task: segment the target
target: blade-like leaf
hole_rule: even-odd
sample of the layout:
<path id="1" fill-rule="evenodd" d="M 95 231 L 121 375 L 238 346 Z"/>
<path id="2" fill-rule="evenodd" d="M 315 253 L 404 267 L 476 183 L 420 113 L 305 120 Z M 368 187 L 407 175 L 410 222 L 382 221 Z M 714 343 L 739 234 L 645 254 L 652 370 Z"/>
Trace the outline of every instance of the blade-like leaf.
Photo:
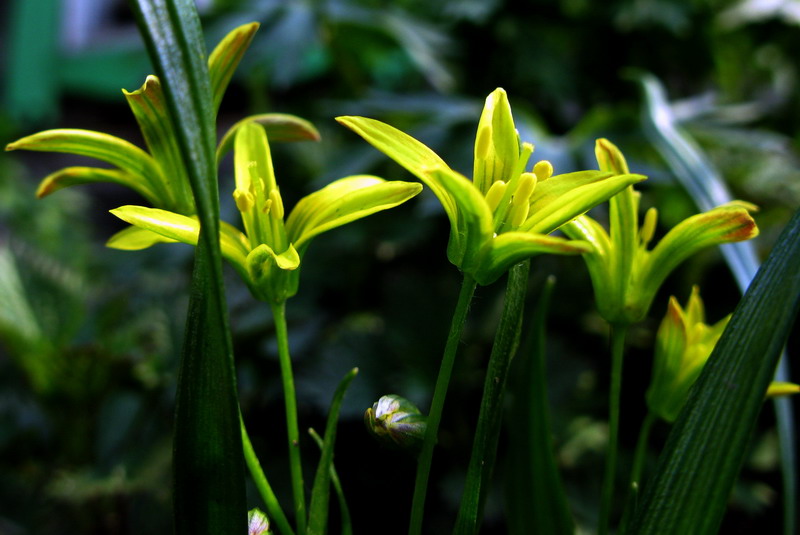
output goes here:
<path id="1" fill-rule="evenodd" d="M 327 421 L 321 456 L 314 481 L 309 512 L 308 535 L 323 535 L 327 530 L 327 522 L 329 507 L 330 483 L 330 477 L 333 460 L 333 451 L 340 408 L 345 393 L 348 387 L 357 374 L 359 369 L 353 368 L 342 380 L 336 390 L 331 405 Z"/>
<path id="2" fill-rule="evenodd" d="M 227 34 L 210 55 L 208 61 L 208 68 L 213 98 L 213 107 L 216 114 L 226 89 L 234 72 L 247 49 L 260 25 L 257 21 L 237 27 Z"/>
<path id="3" fill-rule="evenodd" d="M 341 524 L 341 531 L 342 535 L 352 535 L 352 524 L 350 512 L 342 486 L 334 465 L 332 463 L 330 472 L 331 482 L 337 495 L 340 508 Z M 322 451 L 324 444 L 323 440 L 313 428 L 310 428 L 309 433 L 317 445 Z"/>
<path id="4" fill-rule="evenodd" d="M 800 211 L 793 217 L 743 297 L 696 383 L 690 391 L 688 400 L 671 432 L 652 480 L 646 484 L 644 497 L 635 515 L 630 532 L 638 534 L 683 535 L 717 533 L 730 493 L 752 437 L 763 400 L 787 337 L 791 331 L 800 303 Z"/>
<path id="5" fill-rule="evenodd" d="M 645 108 L 642 114 L 645 131 L 672 169 L 678 179 L 691 195 L 701 210 L 707 210 L 734 200 L 719 173 L 704 155 L 691 138 L 679 129 L 662 85 L 654 76 L 645 74 L 637 77 L 645 96 Z M 797 492 L 795 423 L 791 402 L 784 397 L 773 400 L 776 412 L 779 436 L 784 500 L 784 535 L 795 535 Z M 720 248 L 743 293 L 758 269 L 759 263 L 752 241 L 721 245 Z M 787 381 L 790 374 L 785 352 L 776 372 L 776 381 Z"/>
<path id="6" fill-rule="evenodd" d="M 219 202 L 214 150 L 215 146 L 214 107 L 199 17 L 193 0 L 130 0 L 156 72 L 162 84 L 183 160 L 191 185 L 201 229 L 195 260 L 184 344 L 178 378 L 173 453 L 174 513 L 176 535 L 213 535 L 246 533 L 247 527 L 243 454 L 231 339 L 225 303 L 219 237 Z"/>

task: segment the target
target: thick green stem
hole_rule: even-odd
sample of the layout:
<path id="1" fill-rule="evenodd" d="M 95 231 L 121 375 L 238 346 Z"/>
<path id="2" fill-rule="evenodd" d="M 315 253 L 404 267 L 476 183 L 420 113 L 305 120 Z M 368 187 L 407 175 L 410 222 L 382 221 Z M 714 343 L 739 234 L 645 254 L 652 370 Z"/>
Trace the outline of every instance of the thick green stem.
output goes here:
<path id="1" fill-rule="evenodd" d="M 474 535 L 478 530 L 485 501 L 486 491 L 493 470 L 502 419 L 503 401 L 510 364 L 519 342 L 524 303 L 530 266 L 529 260 L 512 267 L 509 272 L 503 310 L 496 333 L 486 373 L 483 393 L 466 481 L 454 533 L 460 535 Z"/>
<path id="2" fill-rule="evenodd" d="M 418 460 L 417 470 L 409 530 L 409 535 L 421 535 L 425 500 L 434 447 L 437 440 L 439 426 L 457 350 L 471 300 L 476 287 L 476 281 L 469 275 L 465 273 L 458 301 L 454 313 L 441 364 L 427 421 L 427 428 L 422 448 Z"/>
<path id="3" fill-rule="evenodd" d="M 287 518 L 284 513 L 261 467 L 260 463 L 250 440 L 242 417 L 240 412 L 240 427 L 245 461 L 255 485 L 265 503 L 270 518 L 277 526 L 280 533 L 287 535 L 294 535 Z"/>
<path id="4" fill-rule="evenodd" d="M 607 535 L 609 531 L 609 526 L 614 494 L 614 490 L 617 459 L 620 403 L 624 348 L 627 329 L 627 324 L 617 324 L 611 326 L 611 352 L 612 362 L 609 404 L 608 443 L 602 492 L 598 529 L 598 535 Z"/>
<path id="5" fill-rule="evenodd" d="M 295 389 L 288 343 L 288 336 L 285 312 L 285 301 L 277 304 L 271 304 L 275 326 L 284 396 L 292 487 L 297 531 L 299 535 L 304 535 L 306 531 L 306 508 L 304 488 L 299 442 L 299 432 Z"/>

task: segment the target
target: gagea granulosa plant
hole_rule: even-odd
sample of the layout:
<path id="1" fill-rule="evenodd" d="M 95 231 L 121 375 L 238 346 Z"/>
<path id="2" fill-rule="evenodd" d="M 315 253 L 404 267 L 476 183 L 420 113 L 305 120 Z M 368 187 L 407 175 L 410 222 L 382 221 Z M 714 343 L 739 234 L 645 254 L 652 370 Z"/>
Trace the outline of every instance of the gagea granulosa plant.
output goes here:
<path id="1" fill-rule="evenodd" d="M 712 533 L 717 529 L 764 396 L 797 392 L 796 384 L 770 384 L 772 371 L 800 301 L 800 220 L 795 216 L 737 309 L 729 316 L 709 325 L 696 285 L 685 306 L 670 297 L 665 318 L 653 333 L 652 382 L 641 402 L 649 408 L 633 458 L 629 489 L 616 489 L 623 355 L 628 327 L 646 320 L 669 274 L 700 250 L 758 236 L 752 203 L 736 201 L 687 218 L 661 236 L 655 207 L 640 220 L 638 187 L 647 177 L 631 171 L 620 149 L 605 137 L 595 141 L 596 169 L 558 169 L 551 161 L 534 159 L 534 140 L 520 139 L 506 91 L 498 87 L 487 96 L 469 147 L 473 160 L 469 174 L 448 163 L 423 143 L 381 120 L 357 116 L 340 116 L 336 120 L 404 169 L 413 180 L 389 180 L 369 174 L 347 175 L 287 203 L 281 188 L 284 162 L 272 154 L 275 142 L 321 140 L 317 129 L 293 114 L 263 113 L 242 118 L 218 138 L 215 119 L 226 87 L 259 26 L 255 22 L 235 28 L 207 55 L 193 1 L 137 0 L 132 3 L 156 72 L 137 90 L 124 94 L 144 139 L 145 148 L 102 132 L 62 128 L 31 134 L 7 145 L 6 150 L 65 152 L 99 159 L 112 167 L 75 166 L 58 170 L 41 180 L 40 198 L 72 185 L 109 181 L 136 191 L 144 201 L 110 210 L 130 226 L 108 238 L 107 246 L 132 252 L 158 246 L 168 255 L 174 242 L 196 246 L 185 338 L 178 375 L 172 457 L 175 532 L 179 535 L 234 533 L 304 535 L 401 532 L 417 535 L 442 529 L 425 514 L 426 498 L 440 489 L 432 463 L 447 417 L 444 408 L 475 290 L 506 280 L 502 304 L 482 327 L 492 338 L 491 349 L 473 351 L 473 367 L 480 371 L 481 399 L 463 410 L 475 412 L 470 440 L 456 445 L 465 461 L 455 485 L 460 499 L 450 521 L 455 535 L 479 534 L 488 500 L 508 502 L 495 510 L 515 519 L 498 521 L 513 535 L 535 533 L 565 535 L 588 522 L 572 513 L 554 454 L 544 365 L 547 307 L 554 285 L 536 258 L 543 253 L 571 257 L 573 269 L 587 268 L 597 311 L 610 327 L 611 363 L 604 479 L 595 501 L 598 533 Z M 361 409 L 366 429 L 357 437 L 371 448 L 387 447 L 383 463 L 410 463 L 406 482 L 408 498 L 385 504 L 386 525 L 364 523 L 354 476 L 334 463 L 338 420 L 345 393 L 358 371 L 352 368 L 335 388 L 323 431 L 308 430 L 320 456 L 312 478 L 301 457 L 302 399 L 298 399 L 290 342 L 287 303 L 300 292 L 303 266 L 320 260 L 308 249 L 344 224 L 369 225 L 373 215 L 411 203 L 426 188 L 434 195 L 449 223 L 449 240 L 440 257 L 419 259 L 427 265 L 447 259 L 463 278 L 434 384 L 418 382 L 420 392 L 389 392 Z M 266 303 L 272 314 L 283 396 L 282 423 L 253 421 L 239 405 L 236 364 L 222 277 L 224 258 L 256 301 Z M 544 475 L 536 484 L 541 503 L 529 503 L 531 496 L 491 494 L 496 477 L 519 478 L 520 474 Z M 279 442 L 289 461 L 284 471 L 258 457 L 261 445 L 247 429 L 269 430 L 268 442 Z M 645 454 L 652 451 L 650 431 L 656 424 L 672 428 L 657 468 L 645 469 Z M 520 465 L 495 471 L 499 452 L 509 451 L 505 441 L 524 434 Z M 536 304 L 532 330 L 524 315 L 531 280 L 550 280 Z M 220 189 L 217 176 L 220 161 L 233 151 L 233 187 Z M 515 401 L 527 400 L 524 423 L 507 417 L 511 390 Z M 245 466 L 262 502 L 247 503 Z M 527 345 L 535 345 L 536 363 L 511 382 L 515 367 L 532 361 Z M 234 221 L 221 220 L 219 195 L 230 201 Z M 404 211 L 403 231 L 415 233 L 415 211 Z M 383 465 L 357 468 L 372 477 L 380 477 Z M 587 311 L 576 309 L 574 332 L 579 336 L 578 321 Z M 338 503 L 338 513 L 329 515 L 331 493 Z M 346 249 L 331 263 L 351 261 Z M 428 408 L 411 402 L 431 398 Z M 285 423 L 286 436 L 275 435 Z M 335 288 L 343 296 L 353 289 Z"/>

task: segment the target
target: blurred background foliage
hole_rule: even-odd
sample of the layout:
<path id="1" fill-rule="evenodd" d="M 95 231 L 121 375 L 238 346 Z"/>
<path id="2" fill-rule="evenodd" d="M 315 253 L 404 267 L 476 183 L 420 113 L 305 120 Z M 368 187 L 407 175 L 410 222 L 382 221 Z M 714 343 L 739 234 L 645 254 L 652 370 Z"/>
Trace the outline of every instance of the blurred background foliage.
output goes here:
<path id="1" fill-rule="evenodd" d="M 356 114 L 383 119 L 426 142 L 457 169 L 470 174 L 474 131 L 485 96 L 498 85 L 508 91 L 522 138 L 536 143 L 536 159 L 550 159 L 559 173 L 593 166 L 593 139 L 607 136 L 623 149 L 633 170 L 651 176 L 643 186 L 643 207 L 659 206 L 664 229 L 697 210 L 647 138 L 639 118 L 644 102 L 631 72 L 651 72 L 664 83 L 674 113 L 726 179 L 735 196 L 760 205 L 758 251 L 763 255 L 800 201 L 798 63 L 800 4 L 797 0 L 613 0 L 609 1 L 419 0 L 206 0 L 198 2 L 210 46 L 236 25 L 256 19 L 262 25 L 221 107 L 220 132 L 247 113 L 286 112 L 312 120 L 322 133 L 321 143 L 274 146 L 275 168 L 287 204 L 313 189 L 346 174 L 370 172 L 394 179 L 408 179 L 406 173 L 333 121 L 335 115 Z M 36 201 L 35 184 L 50 172 L 80 159 L 47 153 L 13 153 L 0 156 L 0 535 L 161 533 L 170 531 L 170 436 L 176 363 L 181 338 L 192 249 L 177 244 L 135 253 L 105 249 L 103 243 L 120 225 L 106 210 L 141 200 L 112 184 L 76 188 Z M 352 508 L 356 533 L 403 533 L 411 495 L 413 460 L 381 449 L 365 433 L 360 415 L 382 394 L 398 393 L 427 408 L 460 278 L 445 257 L 448 222 L 428 191 L 411 204 L 329 233 L 306 254 L 300 294 L 288 304 L 302 425 L 320 428 L 336 382 L 353 365 L 362 370 L 344 402 L 336 463 Z M 36 130 L 59 127 L 97 129 L 142 143 L 120 90 L 138 88 L 151 69 L 124 0 L 13 0 L 0 4 L 2 67 L 0 138 L 3 144 Z M 591 288 L 580 258 L 536 258 L 529 289 L 533 298 L 549 273 L 559 278 L 549 324 L 549 378 L 558 456 L 580 529 L 594 524 L 604 443 L 608 364 L 602 323 L 594 312 Z M 231 271 L 228 287 L 242 407 L 257 451 L 279 496 L 289 499 L 277 354 L 268 307 L 253 300 Z M 500 284 L 478 290 L 445 412 L 428 507 L 431 533 L 449 531 L 460 494 L 488 351 L 501 304 Z M 716 250 L 698 256 L 671 277 L 647 320 L 634 330 L 625 376 L 622 447 L 631 451 L 645 410 L 643 394 L 649 380 L 653 334 L 671 293 L 685 301 L 692 283 L 700 284 L 711 322 L 730 312 L 739 298 L 736 286 Z M 767 412 L 732 502 L 722 533 L 776 532 L 780 525 L 780 482 L 771 412 Z M 485 517 L 485 533 L 505 533 L 500 465 Z M 230 160 L 220 169 L 223 218 L 235 223 Z M 310 468 L 318 454 L 310 439 L 302 446 Z M 662 445 L 669 428 L 657 427 L 653 447 Z M 797 354 L 797 337 L 790 342 L 790 355 Z"/>

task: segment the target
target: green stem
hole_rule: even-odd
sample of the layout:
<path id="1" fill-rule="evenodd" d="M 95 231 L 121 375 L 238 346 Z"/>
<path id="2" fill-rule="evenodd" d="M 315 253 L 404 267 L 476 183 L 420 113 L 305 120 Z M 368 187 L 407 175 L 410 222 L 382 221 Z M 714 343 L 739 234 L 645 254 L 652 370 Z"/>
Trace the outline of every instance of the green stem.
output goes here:
<path id="1" fill-rule="evenodd" d="M 290 466 L 297 531 L 300 535 L 304 535 L 306 531 L 306 509 L 303 478 L 299 441 L 299 433 L 295 387 L 288 344 L 288 336 L 285 312 L 285 302 L 270 304 L 274 319 L 284 394 Z"/>
<path id="2" fill-rule="evenodd" d="M 457 350 L 471 300 L 476 287 L 476 282 L 469 274 L 464 274 L 464 278 L 456 307 L 454 313 L 441 364 L 427 421 L 427 428 L 422 448 L 418 460 L 409 531 L 409 535 L 420 535 L 421 531 L 425 500 L 434 447 L 437 440 L 439 426 Z"/>
<path id="3" fill-rule="evenodd" d="M 284 513 L 273 491 L 266 478 L 248 435 L 243 419 L 240 412 L 240 427 L 245 461 L 255 485 L 265 503 L 270 518 L 277 526 L 280 533 L 287 535 L 294 535 L 287 518 Z"/>
<path id="4" fill-rule="evenodd" d="M 509 272 L 504 302 L 504 306 L 496 333 L 486 373 L 483 393 L 467 475 L 465 486 L 458 514 L 454 533 L 460 535 L 472 535 L 477 533 L 481 518 L 487 489 L 494 466 L 502 416 L 503 401 L 510 364 L 519 342 L 530 264 L 529 260 L 512 267 Z"/>
<path id="5" fill-rule="evenodd" d="M 653 425 L 657 419 L 657 415 L 649 410 L 641 426 L 639 435 L 636 446 L 628 491 L 628 496 L 620 525 L 620 533 L 624 534 L 627 530 L 627 525 L 631 516 L 634 512 L 637 506 L 639 495 L 641 491 L 641 479 L 651 430 Z"/>
<path id="6" fill-rule="evenodd" d="M 620 403 L 624 348 L 627 329 L 627 324 L 617 324 L 611 326 L 611 349 L 612 363 L 609 402 L 609 415 L 608 444 L 602 492 L 598 529 L 598 535 L 608 535 L 614 491 L 617 459 Z"/>

